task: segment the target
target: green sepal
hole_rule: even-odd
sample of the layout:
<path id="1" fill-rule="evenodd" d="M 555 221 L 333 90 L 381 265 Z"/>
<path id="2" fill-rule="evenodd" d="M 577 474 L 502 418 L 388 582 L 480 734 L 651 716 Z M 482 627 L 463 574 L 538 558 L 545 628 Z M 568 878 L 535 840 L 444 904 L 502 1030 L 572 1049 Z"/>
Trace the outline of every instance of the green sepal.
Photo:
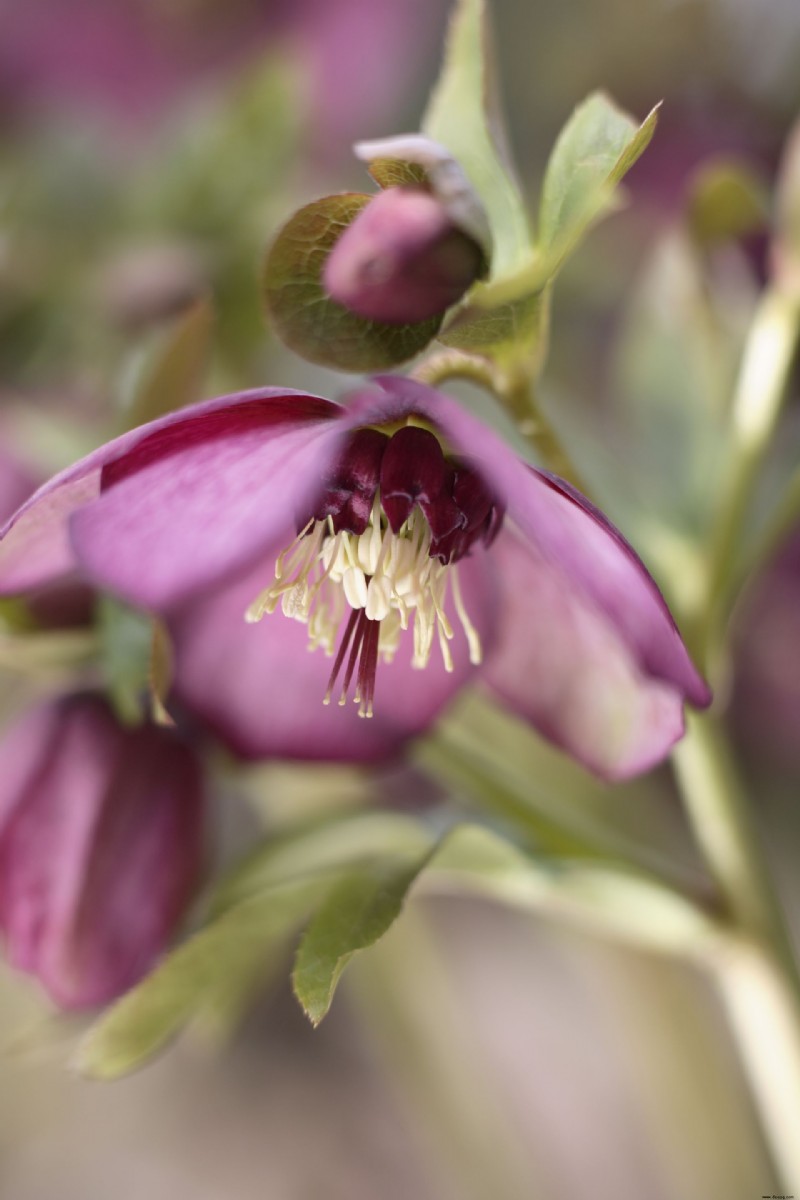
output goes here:
<path id="1" fill-rule="evenodd" d="M 110 699 L 118 717 L 124 724 L 135 725 L 146 719 L 148 709 L 147 700 L 149 686 L 153 631 L 152 618 L 129 607 L 109 596 L 100 596 L 96 602 L 95 613 L 102 667 Z"/>
<path id="2" fill-rule="evenodd" d="M 425 186 L 427 182 L 427 174 L 423 166 L 417 163 L 408 162 L 394 158 L 380 158 L 370 161 L 367 165 L 368 172 L 372 179 L 383 189 L 401 186 Z"/>
<path id="3" fill-rule="evenodd" d="M 279 336 L 295 352 L 313 363 L 356 373 L 376 371 L 397 366 L 420 353 L 436 335 L 441 325 L 441 316 L 414 324 L 389 325 L 363 319 L 334 301 L 324 289 L 322 277 L 325 262 L 340 236 L 371 199 L 368 194 L 348 193 L 323 198 L 301 208 L 280 230 L 266 257 L 263 275 L 263 290 L 268 312 Z"/>

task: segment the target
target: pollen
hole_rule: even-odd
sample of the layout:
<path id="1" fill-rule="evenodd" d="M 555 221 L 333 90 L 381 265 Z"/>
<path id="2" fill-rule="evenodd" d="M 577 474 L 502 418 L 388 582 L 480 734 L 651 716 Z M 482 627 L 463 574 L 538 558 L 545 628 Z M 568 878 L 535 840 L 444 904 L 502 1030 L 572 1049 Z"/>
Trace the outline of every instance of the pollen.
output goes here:
<path id="1" fill-rule="evenodd" d="M 447 613 L 448 589 L 452 590 L 453 609 L 466 639 L 471 663 L 481 662 L 481 640 L 467 613 L 458 577 L 458 564 L 438 557 L 432 530 L 420 507 L 415 506 L 394 532 L 381 503 L 381 491 L 377 488 L 363 532 L 336 529 L 333 517 L 312 518 L 276 560 L 274 582 L 255 599 L 245 613 L 247 622 L 257 622 L 280 607 L 284 615 L 307 625 L 309 650 L 320 649 L 334 661 L 324 702 L 330 704 L 340 678 L 338 704 L 345 704 L 352 684 L 360 717 L 372 717 L 378 662 L 391 663 L 404 632 L 410 631 L 413 647 L 411 663 L 414 669 L 425 669 L 437 647 L 446 671 L 453 671 L 451 647 L 455 632 Z"/>

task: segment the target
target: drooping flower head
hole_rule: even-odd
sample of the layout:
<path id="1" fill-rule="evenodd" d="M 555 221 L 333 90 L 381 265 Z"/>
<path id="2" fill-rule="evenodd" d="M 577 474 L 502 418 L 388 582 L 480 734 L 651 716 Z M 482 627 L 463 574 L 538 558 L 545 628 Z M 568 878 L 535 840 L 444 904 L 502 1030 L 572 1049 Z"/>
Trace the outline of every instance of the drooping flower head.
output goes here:
<path id="1" fill-rule="evenodd" d="M 606 776 L 627 776 L 660 760 L 683 731 L 682 703 L 707 704 L 710 693 L 694 668 L 656 585 L 617 530 L 567 484 L 522 462 L 503 442 L 449 398 L 411 380 L 388 377 L 370 383 L 344 408 L 318 397 L 272 389 L 223 397 L 165 417 L 108 444 L 46 485 L 8 522 L 0 549 L 0 586 L 6 593 L 31 587 L 77 564 L 98 584 L 136 604 L 168 615 L 177 652 L 177 691 L 242 753 L 365 760 L 383 757 L 427 725 L 475 671 L 497 696 L 588 766 Z"/>
<path id="2" fill-rule="evenodd" d="M 78 1009 L 107 1003 L 139 980 L 166 947 L 198 885 L 204 853 L 204 814 L 200 767 L 193 754 L 173 731 L 146 725 L 133 730 L 121 727 L 102 698 L 76 694 L 45 704 L 27 713 L 7 731 L 0 745 L 0 926 L 11 964 L 38 977 L 59 1006 Z"/>

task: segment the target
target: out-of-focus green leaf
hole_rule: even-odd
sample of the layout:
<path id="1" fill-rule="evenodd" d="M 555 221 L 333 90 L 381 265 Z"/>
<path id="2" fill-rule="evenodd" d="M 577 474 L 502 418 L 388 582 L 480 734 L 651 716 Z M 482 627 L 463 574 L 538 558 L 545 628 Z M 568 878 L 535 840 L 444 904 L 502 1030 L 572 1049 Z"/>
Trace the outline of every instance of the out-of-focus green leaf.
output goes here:
<path id="1" fill-rule="evenodd" d="M 286 169 L 295 154 L 302 105 L 298 90 L 298 74 L 283 56 L 261 59 L 250 73 L 238 76 L 235 85 L 220 95 L 209 95 L 204 106 L 189 109 L 180 128 L 167 127 L 164 139 L 156 143 L 148 177 L 130 202 L 136 222 L 153 228 L 179 230 L 183 236 L 217 241 L 224 233 L 226 247 L 244 236 L 247 240 L 266 203 L 286 177 Z"/>
<path id="2" fill-rule="evenodd" d="M 589 96 L 574 112 L 560 133 L 548 163 L 543 186 L 539 218 L 538 245 L 542 258 L 538 273 L 543 281 L 555 274 L 592 225 L 617 205 L 616 186 L 646 148 L 654 132 L 657 119 L 657 108 L 653 109 L 640 126 L 603 93 L 597 92 Z"/>
<path id="3" fill-rule="evenodd" d="M 738 364 L 743 329 L 751 311 L 753 280 L 732 258 L 724 264 L 725 276 L 716 280 L 704 274 L 694 244 L 678 230 L 672 230 L 659 239 L 639 283 L 631 295 L 615 350 L 612 393 L 622 449 L 623 471 L 642 502 L 670 526 L 695 536 L 714 502 L 724 454 L 726 411 Z"/>
<path id="4" fill-rule="evenodd" d="M 349 872 L 333 889 L 313 918 L 299 946 L 293 973 L 293 987 L 297 997 L 313 1025 L 317 1026 L 328 1012 L 336 987 L 344 969 L 355 953 L 375 943 L 390 927 L 399 915 L 408 890 L 431 856 L 429 850 L 421 857 L 403 856 L 377 860 Z"/>
<path id="5" fill-rule="evenodd" d="M 212 900 L 213 912 L 221 911 L 265 888 L 287 883 L 302 875 L 313 875 L 348 867 L 378 858 L 424 855 L 432 846 L 432 835 L 416 820 L 396 813 L 364 811 L 313 822 L 275 837 L 270 837 L 239 864 L 222 880 Z"/>
<path id="6" fill-rule="evenodd" d="M 263 279 L 264 293 L 269 313 L 280 337 L 293 350 L 311 362 L 352 372 L 374 371 L 395 366 L 415 356 L 434 338 L 441 324 L 441 317 L 410 325 L 387 325 L 363 319 L 337 303 L 326 292 L 321 281 L 324 264 L 337 240 L 372 197 L 360 194 L 343 194 L 323 198 L 300 209 L 279 232 L 266 258 Z"/>
<path id="7" fill-rule="evenodd" d="M 746 162 L 727 158 L 719 158 L 705 164 L 694 174 L 688 198 L 688 221 L 691 232 L 702 245 L 736 239 L 765 228 L 769 218 L 769 196 L 763 180 Z"/>
<path id="8" fill-rule="evenodd" d="M 581 861 L 532 858 L 492 831 L 476 825 L 463 825 L 450 832 L 423 874 L 423 889 L 435 891 L 444 885 L 448 890 L 472 889 L 505 902 L 548 916 L 565 919 L 587 929 L 599 932 L 657 951 L 699 957 L 716 946 L 722 934 L 720 927 L 685 897 L 641 874 Z"/>
<path id="9" fill-rule="evenodd" d="M 89 1031 L 79 1046 L 74 1064 L 81 1073 L 96 1080 L 113 1080 L 141 1066 L 198 1015 L 219 1013 L 234 1004 L 256 979 L 274 970 L 284 954 L 288 940 L 330 885 L 328 878 L 310 879 L 264 892 L 234 906 L 198 932 L 172 954 L 151 975 L 111 1007 Z"/>
<path id="10" fill-rule="evenodd" d="M 373 180 L 383 189 L 401 186 L 420 186 L 426 183 L 427 175 L 425 169 L 418 164 L 403 161 L 399 159 L 379 158 L 369 162 L 368 171 Z"/>
<path id="11" fill-rule="evenodd" d="M 213 309 L 209 298 L 205 297 L 198 300 L 161 335 L 140 366 L 134 388 L 125 415 L 127 428 L 132 428 L 187 405 L 199 398 L 210 352 L 213 326 Z"/>
<path id="12" fill-rule="evenodd" d="M 493 278 L 515 271 L 531 257 L 531 237 L 525 209 L 518 188 L 505 159 L 505 139 L 494 92 L 487 45 L 485 0 L 458 0 L 451 22 L 443 68 L 423 121 L 423 132 L 446 147 L 459 162 L 486 209 L 492 233 L 493 245 L 491 274 Z"/>
<path id="13" fill-rule="evenodd" d="M 152 638 L 152 618 L 131 608 L 108 596 L 102 596 L 97 603 L 97 624 L 102 664 L 109 693 L 117 715 L 125 724 L 136 724 L 146 717 L 149 686 Z"/>

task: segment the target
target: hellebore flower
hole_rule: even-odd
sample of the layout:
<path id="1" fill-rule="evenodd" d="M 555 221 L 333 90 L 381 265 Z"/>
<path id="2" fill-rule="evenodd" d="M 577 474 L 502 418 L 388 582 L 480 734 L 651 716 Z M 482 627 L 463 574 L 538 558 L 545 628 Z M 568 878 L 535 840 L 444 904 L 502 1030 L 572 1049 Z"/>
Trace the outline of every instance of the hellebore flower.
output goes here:
<path id="1" fill-rule="evenodd" d="M 167 944 L 195 891 L 203 861 L 203 809 L 200 768 L 193 755 L 172 731 L 152 726 L 123 729 L 100 697 L 79 694 L 42 705 L 7 730 L 0 746 L 0 923 L 11 964 L 38 977 L 58 1006 L 76 1010 L 107 1003 L 144 976 Z"/>
<path id="2" fill-rule="evenodd" d="M 324 284 L 335 301 L 366 319 L 392 324 L 413 323 L 438 315 L 457 302 L 483 272 L 484 254 L 478 243 L 454 223 L 446 207 L 431 191 L 413 187 L 393 187 L 375 196 L 336 242 L 324 268 Z"/>
<path id="3" fill-rule="evenodd" d="M 406 378 L 382 377 L 354 395 L 347 409 L 315 396 L 270 389 L 223 397 L 171 414 L 102 447 L 40 489 L 6 526 L 0 545 L 0 592 L 23 591 L 79 564 L 90 579 L 133 603 L 168 615 L 177 646 L 177 692 L 245 754 L 360 760 L 381 758 L 423 729 L 475 671 L 497 696 L 588 767 L 611 778 L 642 771 L 663 757 L 683 731 L 683 701 L 705 706 L 710 699 L 653 580 L 617 530 L 567 484 L 520 461 L 510 448 L 448 397 Z M 353 692 L 358 705 L 342 703 Z"/>

